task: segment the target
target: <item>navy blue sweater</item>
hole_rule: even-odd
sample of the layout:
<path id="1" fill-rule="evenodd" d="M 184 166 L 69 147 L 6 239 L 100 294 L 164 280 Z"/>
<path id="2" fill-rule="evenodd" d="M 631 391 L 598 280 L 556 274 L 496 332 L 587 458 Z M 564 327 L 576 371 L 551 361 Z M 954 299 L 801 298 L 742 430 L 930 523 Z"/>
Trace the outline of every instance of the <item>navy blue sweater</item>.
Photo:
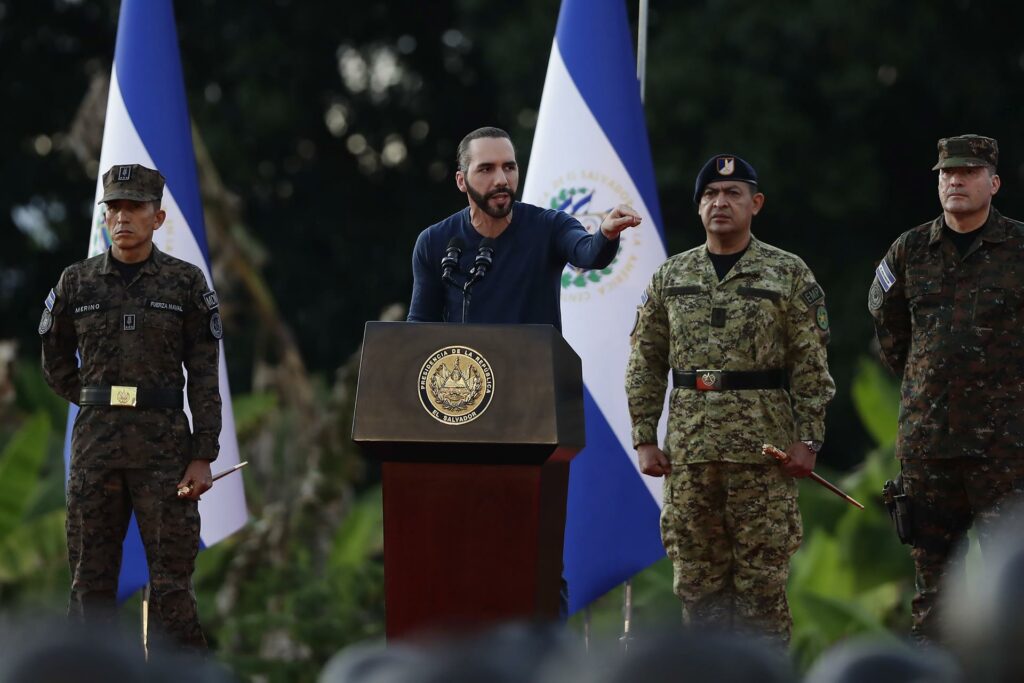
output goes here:
<path id="1" fill-rule="evenodd" d="M 608 266 L 617 254 L 619 239 L 609 240 L 599 231 L 592 236 L 572 215 L 516 201 L 511 223 L 495 241 L 493 263 L 485 277 L 473 286 L 466 322 L 497 324 L 550 324 L 561 330 L 560 302 L 561 276 L 567 262 L 584 269 L 598 269 Z M 414 281 L 408 320 L 419 322 L 462 322 L 462 293 L 442 281 L 440 264 L 450 240 L 457 235 L 466 243 L 460 262 L 461 275 L 457 279 L 462 283 L 472 266 L 482 236 L 473 228 L 468 207 L 423 231 L 416 241 L 412 262 Z"/>

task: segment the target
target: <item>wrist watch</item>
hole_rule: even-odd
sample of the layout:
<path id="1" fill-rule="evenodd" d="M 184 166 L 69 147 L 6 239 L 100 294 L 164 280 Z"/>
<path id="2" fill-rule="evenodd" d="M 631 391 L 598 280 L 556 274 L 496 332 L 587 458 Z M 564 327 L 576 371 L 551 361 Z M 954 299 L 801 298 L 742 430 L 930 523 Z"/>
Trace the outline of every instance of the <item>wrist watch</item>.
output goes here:
<path id="1" fill-rule="evenodd" d="M 817 440 L 801 440 L 802 443 L 807 446 L 810 450 L 816 454 L 819 452 L 824 442 Z"/>

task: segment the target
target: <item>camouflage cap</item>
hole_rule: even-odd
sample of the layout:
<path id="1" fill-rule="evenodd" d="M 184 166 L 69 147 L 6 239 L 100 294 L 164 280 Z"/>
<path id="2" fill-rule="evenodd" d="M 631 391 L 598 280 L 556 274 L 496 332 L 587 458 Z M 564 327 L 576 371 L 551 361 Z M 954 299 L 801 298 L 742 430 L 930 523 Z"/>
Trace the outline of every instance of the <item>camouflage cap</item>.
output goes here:
<path id="1" fill-rule="evenodd" d="M 166 179 L 157 171 L 138 164 L 114 165 L 102 177 L 104 191 L 102 197 L 98 203 L 103 203 L 114 200 L 123 199 L 144 202 L 161 200 Z"/>
<path id="2" fill-rule="evenodd" d="M 737 156 L 729 154 L 720 154 L 712 157 L 705 162 L 695 181 L 694 198 L 694 203 L 699 205 L 702 192 L 707 185 L 713 182 L 733 180 L 747 183 L 756 188 L 758 184 L 758 178 L 756 170 L 749 163 Z"/>
<path id="3" fill-rule="evenodd" d="M 932 170 L 947 168 L 987 166 L 996 168 L 998 160 L 998 144 L 995 139 L 973 134 L 969 134 L 953 137 L 940 139 L 937 144 L 938 152 L 938 160 Z"/>

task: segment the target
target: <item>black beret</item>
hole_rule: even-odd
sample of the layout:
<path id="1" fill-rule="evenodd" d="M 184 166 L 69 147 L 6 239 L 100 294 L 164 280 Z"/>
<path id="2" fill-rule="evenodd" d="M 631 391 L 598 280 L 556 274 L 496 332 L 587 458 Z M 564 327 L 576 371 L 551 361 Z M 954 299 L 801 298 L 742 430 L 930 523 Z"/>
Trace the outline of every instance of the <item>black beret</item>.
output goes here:
<path id="1" fill-rule="evenodd" d="M 757 171 L 747 162 L 738 156 L 727 154 L 720 154 L 712 157 L 704 164 L 696 179 L 694 194 L 694 203 L 699 205 L 702 192 L 709 183 L 720 181 L 732 180 L 746 182 L 756 187 L 758 183 Z"/>

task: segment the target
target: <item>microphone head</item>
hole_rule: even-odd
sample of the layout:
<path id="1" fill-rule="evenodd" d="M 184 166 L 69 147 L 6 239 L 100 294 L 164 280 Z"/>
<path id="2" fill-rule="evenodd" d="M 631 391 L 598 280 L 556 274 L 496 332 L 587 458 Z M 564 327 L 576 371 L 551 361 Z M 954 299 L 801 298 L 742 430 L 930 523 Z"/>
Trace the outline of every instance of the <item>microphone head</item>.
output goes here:
<path id="1" fill-rule="evenodd" d="M 481 241 L 478 248 L 479 251 L 488 250 L 493 253 L 495 249 L 495 239 L 488 237 L 484 237 Z"/>
<path id="2" fill-rule="evenodd" d="M 464 240 L 459 236 L 455 236 L 450 239 L 447 246 L 445 250 L 450 250 L 455 249 L 460 252 L 464 250 L 466 245 Z"/>

